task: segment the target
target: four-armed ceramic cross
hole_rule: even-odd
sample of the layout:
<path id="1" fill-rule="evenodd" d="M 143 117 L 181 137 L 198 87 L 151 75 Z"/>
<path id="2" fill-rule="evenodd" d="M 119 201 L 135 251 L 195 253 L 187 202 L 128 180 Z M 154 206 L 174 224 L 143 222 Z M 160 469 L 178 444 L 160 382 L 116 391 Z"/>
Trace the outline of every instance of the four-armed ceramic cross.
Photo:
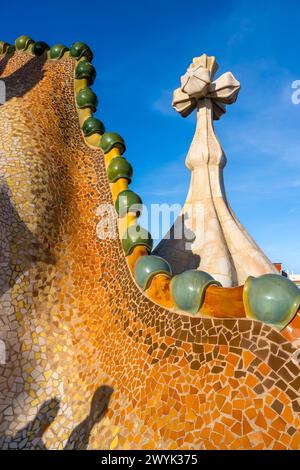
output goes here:
<path id="1" fill-rule="evenodd" d="M 226 287 L 243 284 L 249 275 L 257 276 L 267 273 L 277 273 L 276 269 L 237 219 L 228 202 L 225 191 L 223 177 L 223 169 L 226 164 L 226 157 L 214 131 L 213 120 L 218 119 L 226 112 L 226 105 L 235 102 L 241 85 L 230 72 L 223 74 L 217 80 L 211 81 L 218 67 L 215 58 L 203 54 L 200 58 L 195 58 L 185 74 L 181 78 L 181 87 L 174 91 L 173 106 L 184 118 L 197 109 L 197 122 L 196 131 L 186 159 L 186 164 L 191 173 L 191 180 L 188 195 L 182 211 L 171 230 L 158 246 L 155 252 L 166 258 L 170 263 L 175 273 L 188 269 L 198 268 L 209 273 Z M 184 237 L 179 236 L 184 231 Z"/>

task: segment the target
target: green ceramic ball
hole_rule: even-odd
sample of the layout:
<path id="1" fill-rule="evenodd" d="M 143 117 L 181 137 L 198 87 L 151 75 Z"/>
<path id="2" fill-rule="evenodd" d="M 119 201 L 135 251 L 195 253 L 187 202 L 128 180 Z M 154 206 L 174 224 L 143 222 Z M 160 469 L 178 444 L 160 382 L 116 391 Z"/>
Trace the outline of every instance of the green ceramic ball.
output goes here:
<path id="1" fill-rule="evenodd" d="M 124 234 L 122 240 L 122 246 L 124 250 L 126 256 L 130 255 L 136 246 L 145 246 L 149 254 L 152 251 L 153 241 L 148 231 L 136 224 L 128 227 L 128 228 Z"/>
<path id="2" fill-rule="evenodd" d="M 82 127 L 83 132 L 86 137 L 93 135 L 94 133 L 103 134 L 105 131 L 104 125 L 99 119 L 92 117 L 88 117 L 84 122 L 83 126 Z"/>
<path id="3" fill-rule="evenodd" d="M 10 47 L 11 46 L 7 43 L 3 41 L 0 41 L 0 54 L 4 54 L 7 53 Z"/>
<path id="4" fill-rule="evenodd" d="M 37 56 L 41 56 L 45 53 L 44 52 L 49 50 L 50 48 L 48 44 L 42 41 L 37 41 L 39 42 L 35 42 L 32 47 L 32 53 Z"/>
<path id="5" fill-rule="evenodd" d="M 194 315 L 199 311 L 203 302 L 206 289 L 210 285 L 215 285 L 220 286 L 222 285 L 209 274 L 203 271 L 195 270 L 188 270 L 175 276 L 174 277 L 171 282 L 171 290 L 174 301 L 178 309 L 185 311 Z"/>
<path id="6" fill-rule="evenodd" d="M 104 152 L 104 153 L 108 153 L 112 148 L 117 147 L 122 155 L 126 150 L 125 143 L 122 137 L 118 134 L 114 132 L 107 132 L 103 134 L 99 145 L 100 147 Z"/>
<path id="7" fill-rule="evenodd" d="M 24 50 L 28 48 L 28 46 L 34 42 L 29 36 L 23 35 L 21 36 L 19 36 L 15 41 L 15 45 L 17 50 Z"/>
<path id="8" fill-rule="evenodd" d="M 86 44 L 82 42 L 74 42 L 70 49 L 70 55 L 78 60 L 82 57 L 85 56 L 86 60 L 90 62 L 93 58 L 93 54 L 89 46 Z"/>
<path id="9" fill-rule="evenodd" d="M 140 215 L 142 211 L 142 201 L 140 197 L 134 192 L 128 189 L 121 191 L 118 195 L 115 203 L 115 207 L 117 212 L 120 217 L 124 217 L 128 213 L 136 213 Z"/>
<path id="10" fill-rule="evenodd" d="M 50 50 L 49 55 L 51 59 L 57 59 L 55 60 L 61 59 L 64 54 L 64 53 L 68 51 L 68 48 L 65 46 L 61 44 L 57 44 L 53 46 L 52 46 Z"/>
<path id="11" fill-rule="evenodd" d="M 133 174 L 133 170 L 131 165 L 125 158 L 120 156 L 121 157 L 116 157 L 112 159 L 107 169 L 108 178 L 110 183 L 115 183 L 118 179 L 123 178 L 127 179 L 130 183 Z"/>
<path id="12" fill-rule="evenodd" d="M 90 86 L 91 85 L 92 85 L 95 80 L 96 76 L 96 71 L 93 65 L 86 61 L 87 60 L 81 60 L 77 65 L 75 71 L 75 75 L 76 79 L 87 79 Z"/>
<path id="13" fill-rule="evenodd" d="M 78 94 L 76 98 L 77 105 L 79 109 L 86 108 L 90 108 L 95 112 L 97 108 L 98 104 L 98 100 L 96 95 L 89 87 L 82 89 Z"/>
<path id="14" fill-rule="evenodd" d="M 151 255 L 148 256 L 141 256 L 135 264 L 134 273 L 135 278 L 139 286 L 144 290 L 148 288 L 154 276 L 159 274 L 163 274 L 171 278 L 172 273 L 171 268 L 168 262 L 159 256 Z"/>
<path id="15" fill-rule="evenodd" d="M 249 275 L 244 286 L 243 296 L 246 313 L 249 318 L 255 319 L 272 325 L 280 330 L 287 326 L 296 314 L 300 306 L 300 289 L 292 281 L 285 277 L 278 274 L 266 274 L 256 278 Z"/>

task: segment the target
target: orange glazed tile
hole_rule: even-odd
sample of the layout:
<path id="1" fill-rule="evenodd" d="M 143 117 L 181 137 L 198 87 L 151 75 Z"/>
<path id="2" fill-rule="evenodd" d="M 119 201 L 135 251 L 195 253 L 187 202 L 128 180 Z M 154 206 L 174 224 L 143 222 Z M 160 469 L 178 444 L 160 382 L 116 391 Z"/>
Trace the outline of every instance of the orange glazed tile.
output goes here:
<path id="1" fill-rule="evenodd" d="M 253 447 L 252 450 L 264 450 L 264 443 L 260 443 L 262 444 L 258 444 L 258 445 Z"/>
<path id="2" fill-rule="evenodd" d="M 291 436 L 286 435 L 288 434 L 283 434 L 281 438 L 281 442 L 287 447 L 289 447 L 291 440 L 292 439 Z"/>
<path id="3" fill-rule="evenodd" d="M 280 418 L 279 417 L 272 422 L 272 426 L 279 431 L 284 431 L 286 427 L 286 423 Z"/>
<path id="4" fill-rule="evenodd" d="M 203 429 L 200 433 L 202 437 L 202 438 L 207 439 L 209 438 L 211 431 L 212 430 L 208 427 L 207 427 Z"/>
<path id="5" fill-rule="evenodd" d="M 216 446 L 217 449 L 218 447 L 218 446 L 220 443 L 222 439 L 222 436 L 219 434 L 215 432 L 212 432 L 210 436 L 210 438 Z"/>
<path id="6" fill-rule="evenodd" d="M 231 390 L 229 386 L 228 385 L 222 389 L 220 389 L 218 393 L 224 395 L 226 397 L 230 395 Z"/>
<path id="7" fill-rule="evenodd" d="M 232 404 L 228 402 L 223 406 L 222 411 L 223 413 L 231 415 L 232 413 Z"/>
<path id="8" fill-rule="evenodd" d="M 232 426 L 231 430 L 233 433 L 239 435 L 237 436 L 241 436 L 242 434 L 242 427 L 240 422 L 235 422 L 237 423 L 233 425 L 235 426 Z"/>
<path id="9" fill-rule="evenodd" d="M 278 442 L 275 442 L 272 449 L 275 450 L 286 450 L 286 446 Z"/>
<path id="10" fill-rule="evenodd" d="M 267 434 L 266 433 L 262 433 L 263 439 L 265 443 L 267 449 L 268 447 L 269 449 L 269 447 L 274 441 L 274 439 Z"/>
<path id="11" fill-rule="evenodd" d="M 281 414 L 282 419 L 288 424 L 292 423 L 293 421 L 294 415 L 293 417 L 293 412 L 292 412 L 290 407 L 286 406 L 283 410 Z"/>
<path id="12" fill-rule="evenodd" d="M 243 435 L 246 435 L 253 431 L 253 429 L 245 417 L 244 415 L 243 419 L 243 423 L 242 427 L 243 431 Z"/>
<path id="13" fill-rule="evenodd" d="M 216 395 L 216 403 L 219 409 L 222 409 L 222 407 L 226 399 L 226 397 L 222 395 Z"/>
<path id="14" fill-rule="evenodd" d="M 300 432 L 298 431 L 293 437 L 291 443 L 291 448 L 297 450 L 299 450 L 300 448 Z"/>
<path id="15" fill-rule="evenodd" d="M 223 424 L 219 422 L 216 422 L 214 426 L 214 430 L 215 432 L 220 434 L 223 435 L 224 433 L 225 428 Z"/>
<path id="16" fill-rule="evenodd" d="M 260 445 L 264 444 L 263 435 L 261 432 L 255 432 L 248 434 L 248 437 L 247 435 L 250 444 L 253 448 Z"/>
<path id="17" fill-rule="evenodd" d="M 227 377 L 232 377 L 234 373 L 235 370 L 233 365 L 231 364 L 227 364 L 227 365 L 224 372 Z"/>
<path id="18" fill-rule="evenodd" d="M 235 421 L 233 421 L 235 420 L 226 416 L 222 416 L 221 421 L 222 419 L 222 423 L 224 423 L 226 427 L 227 428 L 231 428 Z"/>
<path id="19" fill-rule="evenodd" d="M 269 375 L 269 374 L 271 370 L 271 369 L 267 364 L 263 363 L 258 367 L 258 370 L 265 376 Z"/>
<path id="20" fill-rule="evenodd" d="M 250 363 L 255 359 L 255 356 L 250 352 L 246 350 L 247 351 L 243 351 L 242 356 L 243 358 L 244 368 L 247 368 Z"/>
<path id="21" fill-rule="evenodd" d="M 242 438 L 241 441 L 242 445 L 241 448 L 247 450 L 247 449 L 251 449 L 251 446 L 247 436 L 246 436 Z"/>
<path id="22" fill-rule="evenodd" d="M 227 429 L 225 429 L 225 433 L 224 434 L 225 438 L 225 442 L 229 449 L 230 449 L 232 444 L 235 440 L 236 439 L 232 432 Z"/>
<path id="23" fill-rule="evenodd" d="M 262 413 L 259 411 L 257 415 L 257 417 L 255 421 L 255 423 L 256 425 L 265 429 L 267 429 L 267 423 Z"/>
<path id="24" fill-rule="evenodd" d="M 278 440 L 279 440 L 280 436 L 280 431 L 279 433 L 276 429 L 272 428 L 269 428 L 268 433 L 269 435 L 273 437 L 273 439 Z"/>
<path id="25" fill-rule="evenodd" d="M 206 442 L 205 445 L 207 450 L 217 450 L 217 447 L 210 442 Z"/>
<path id="26" fill-rule="evenodd" d="M 232 355 L 231 353 L 227 355 L 227 362 L 229 362 L 229 363 L 234 365 L 234 367 L 238 363 L 240 359 L 237 355 L 233 354 Z"/>
<path id="27" fill-rule="evenodd" d="M 254 388 L 259 382 L 257 378 L 252 375 L 248 375 L 247 380 L 246 378 L 246 383 L 250 388 Z"/>

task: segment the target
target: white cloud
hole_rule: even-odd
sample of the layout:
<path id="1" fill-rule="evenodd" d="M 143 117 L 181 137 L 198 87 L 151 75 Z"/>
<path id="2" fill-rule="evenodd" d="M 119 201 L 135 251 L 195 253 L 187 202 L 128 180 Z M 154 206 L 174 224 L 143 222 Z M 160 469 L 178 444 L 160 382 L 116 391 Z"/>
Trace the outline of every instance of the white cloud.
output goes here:
<path id="1" fill-rule="evenodd" d="M 231 23 L 235 23 L 235 25 L 233 29 L 238 28 L 228 39 L 226 45 L 230 48 L 241 45 L 241 43 L 247 39 L 248 35 L 254 32 L 255 31 L 255 27 L 254 23 L 250 20 L 248 19 L 244 19 L 240 22 L 240 17 L 236 18 L 233 19 L 235 20 Z"/>
<path id="2" fill-rule="evenodd" d="M 155 111 L 157 111 L 163 115 L 168 116 L 176 116 L 176 112 L 172 107 L 172 91 L 168 90 L 164 90 L 159 98 L 155 101 L 154 102 L 152 106 Z"/>

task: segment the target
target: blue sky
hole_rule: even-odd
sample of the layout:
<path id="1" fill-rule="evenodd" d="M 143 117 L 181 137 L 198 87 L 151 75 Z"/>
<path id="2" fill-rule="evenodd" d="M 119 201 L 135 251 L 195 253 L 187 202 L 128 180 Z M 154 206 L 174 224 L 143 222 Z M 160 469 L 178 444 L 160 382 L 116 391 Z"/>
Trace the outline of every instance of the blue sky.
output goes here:
<path id="1" fill-rule="evenodd" d="M 226 188 L 232 206 L 241 221 L 273 262 L 280 261 L 291 271 L 300 272 L 300 107 L 291 103 L 292 81 L 300 79 L 300 66 L 298 48 L 300 44 L 300 1 L 245 1 L 157 0 L 123 0 L 88 2 L 53 0 L 49 3 L 16 1 L 12 4 L 4 1 L 1 7 L 1 39 L 12 42 L 21 34 L 28 34 L 36 40 L 43 40 L 52 45 L 58 42 L 68 45 L 77 40 L 86 41 L 95 53 L 94 61 L 98 74 L 94 88 L 99 98 L 98 117 L 105 122 L 107 130 L 115 130 L 125 138 L 127 145 L 126 157 L 131 161 L 135 172 L 132 188 L 140 194 L 147 206 L 153 203 L 183 204 L 189 184 L 189 172 L 185 169 L 184 160 L 194 132 L 195 116 L 183 120 L 171 107 L 171 95 L 193 57 L 205 53 L 216 56 L 220 67 L 219 74 L 230 69 L 240 81 L 242 88 L 238 99 L 215 126 L 228 159 L 225 175 Z"/>

